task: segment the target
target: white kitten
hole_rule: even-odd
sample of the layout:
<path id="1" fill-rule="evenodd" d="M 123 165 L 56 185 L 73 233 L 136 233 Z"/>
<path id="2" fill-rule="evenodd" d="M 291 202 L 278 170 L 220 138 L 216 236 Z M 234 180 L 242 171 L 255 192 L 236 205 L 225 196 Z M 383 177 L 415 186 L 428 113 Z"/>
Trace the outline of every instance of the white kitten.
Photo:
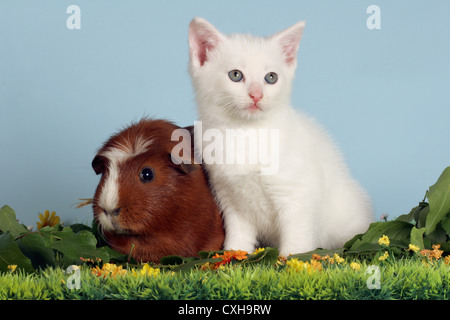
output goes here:
<path id="1" fill-rule="evenodd" d="M 268 38 L 261 38 L 248 35 L 223 35 L 204 19 L 196 18 L 190 24 L 189 33 L 190 55 L 190 70 L 197 99 L 199 115 L 204 132 L 213 129 L 218 130 L 225 136 L 228 129 L 258 130 L 265 129 L 278 132 L 277 148 L 270 148 L 279 152 L 279 166 L 274 174 L 260 174 L 264 165 L 259 161 L 255 163 L 236 164 L 205 163 L 216 198 L 223 211 L 226 234 L 224 249 L 240 249 L 251 253 L 258 244 L 277 247 L 283 255 L 305 252 L 318 248 L 338 248 L 355 235 L 366 231 L 373 218 L 370 201 L 367 195 L 351 177 L 341 156 L 326 133 L 312 120 L 297 112 L 290 105 L 290 91 L 297 63 L 297 51 L 305 22 L 300 22 L 291 27 Z M 202 146 L 204 152 L 207 147 L 204 136 L 196 135 L 196 144 Z M 231 157 L 236 157 L 240 151 L 235 151 Z M 224 154 L 232 152 L 225 147 Z M 248 155 L 249 146 L 243 151 Z"/>

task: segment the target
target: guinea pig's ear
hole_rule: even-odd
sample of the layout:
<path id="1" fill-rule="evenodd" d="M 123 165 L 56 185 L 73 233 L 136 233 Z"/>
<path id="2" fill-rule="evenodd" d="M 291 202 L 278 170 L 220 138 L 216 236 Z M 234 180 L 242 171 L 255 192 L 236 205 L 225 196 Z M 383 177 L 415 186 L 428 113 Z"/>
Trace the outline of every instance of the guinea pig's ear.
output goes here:
<path id="1" fill-rule="evenodd" d="M 188 163 L 183 159 L 179 157 L 172 154 L 168 155 L 170 163 L 174 166 L 174 168 L 181 172 L 188 174 L 195 171 L 200 168 L 199 164 L 192 163 Z"/>
<path id="2" fill-rule="evenodd" d="M 105 171 L 106 167 L 106 163 L 107 159 L 103 156 L 99 155 L 97 155 L 93 160 L 91 165 L 97 175 L 102 173 Z"/>

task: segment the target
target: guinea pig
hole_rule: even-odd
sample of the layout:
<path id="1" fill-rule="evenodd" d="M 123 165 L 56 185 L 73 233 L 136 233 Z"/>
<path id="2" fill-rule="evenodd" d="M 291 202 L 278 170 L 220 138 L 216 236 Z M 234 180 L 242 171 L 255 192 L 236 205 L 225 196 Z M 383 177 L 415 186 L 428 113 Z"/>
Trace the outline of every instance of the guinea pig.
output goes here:
<path id="1" fill-rule="evenodd" d="M 199 251 L 212 251 L 221 249 L 224 241 L 224 233 L 222 217 L 211 191 L 205 172 L 200 164 L 190 163 L 179 163 L 181 159 L 172 160 L 173 147 L 181 142 L 171 140 L 173 130 L 181 128 L 166 120 L 145 119 L 133 124 L 111 137 L 98 152 L 92 162 L 92 166 L 96 174 L 102 175 L 95 192 L 93 203 L 94 220 L 98 223 L 100 232 L 113 249 L 124 254 L 130 254 L 137 261 L 159 262 L 161 256 L 176 255 L 187 257 L 196 256 Z M 193 154 L 193 137 L 189 142 Z M 192 126 L 188 128 L 192 133 Z"/>

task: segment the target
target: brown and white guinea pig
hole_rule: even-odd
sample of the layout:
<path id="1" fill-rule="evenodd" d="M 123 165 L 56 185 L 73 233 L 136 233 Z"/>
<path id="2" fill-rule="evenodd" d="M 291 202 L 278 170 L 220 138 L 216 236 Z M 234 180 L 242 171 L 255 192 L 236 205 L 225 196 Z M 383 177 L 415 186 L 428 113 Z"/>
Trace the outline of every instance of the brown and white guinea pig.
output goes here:
<path id="1" fill-rule="evenodd" d="M 96 174 L 103 174 L 95 193 L 93 204 L 94 218 L 98 223 L 101 232 L 113 249 L 125 254 L 129 254 L 138 261 L 147 261 L 158 262 L 161 257 L 169 255 L 196 256 L 199 251 L 221 250 L 224 239 L 222 216 L 210 190 L 207 178 L 203 169 L 199 164 L 174 163 L 171 156 L 172 150 L 180 141 L 171 141 L 172 132 L 179 127 L 170 122 L 162 120 L 143 119 L 114 135 L 100 149 L 92 162 L 92 166 Z"/>

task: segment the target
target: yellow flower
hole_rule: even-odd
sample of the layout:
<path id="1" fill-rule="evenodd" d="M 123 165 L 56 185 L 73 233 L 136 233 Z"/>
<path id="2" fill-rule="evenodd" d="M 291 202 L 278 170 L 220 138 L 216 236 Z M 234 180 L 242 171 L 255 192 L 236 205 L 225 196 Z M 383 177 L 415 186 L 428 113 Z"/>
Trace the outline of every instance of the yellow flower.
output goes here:
<path id="1" fill-rule="evenodd" d="M 320 261 L 315 260 L 311 260 L 311 264 L 310 262 L 306 262 L 300 261 L 296 258 L 294 258 L 287 261 L 286 264 L 288 266 L 295 271 L 306 271 L 310 273 L 314 271 L 319 271 L 322 269 L 322 265 Z"/>
<path id="2" fill-rule="evenodd" d="M 39 215 L 40 222 L 37 222 L 37 229 L 39 230 L 44 227 L 46 226 L 50 226 L 52 227 L 56 225 L 60 222 L 60 220 L 59 216 L 56 215 L 54 211 L 53 211 L 50 216 L 50 213 L 47 209 L 44 213 L 44 216 L 41 212 Z"/>
<path id="3" fill-rule="evenodd" d="M 127 272 L 127 270 L 122 269 L 122 266 L 118 266 L 114 264 L 106 263 L 102 266 L 101 270 L 97 265 L 95 268 L 91 268 L 92 274 L 98 276 L 102 276 L 105 278 L 108 276 L 114 277 L 118 275 L 125 275 Z"/>
<path id="4" fill-rule="evenodd" d="M 206 262 L 205 264 L 201 265 L 200 269 L 205 271 L 208 270 L 213 270 L 215 266 L 215 264 L 213 263 Z"/>
<path id="5" fill-rule="evenodd" d="M 389 256 L 389 254 L 386 250 L 383 255 L 379 257 L 379 260 L 382 261 L 386 260 Z"/>
<path id="6" fill-rule="evenodd" d="M 345 261 L 345 259 L 340 257 L 336 252 L 333 257 L 334 261 L 336 261 L 337 264 L 344 263 Z"/>
<path id="7" fill-rule="evenodd" d="M 261 252 L 265 251 L 265 248 L 259 248 L 255 249 L 255 251 L 251 254 L 257 254 Z"/>
<path id="8" fill-rule="evenodd" d="M 296 268 L 302 267 L 304 262 L 302 261 L 300 261 L 296 258 L 292 259 L 286 261 L 286 265 L 295 269 Z"/>
<path id="9" fill-rule="evenodd" d="M 380 239 L 379 237 L 378 244 L 380 245 L 384 245 L 389 246 L 390 242 L 389 238 L 385 235 L 383 235 Z"/>
<path id="10" fill-rule="evenodd" d="M 417 252 L 421 249 L 419 247 L 412 244 L 409 244 L 409 248 L 408 250 L 410 251 Z"/>
<path id="11" fill-rule="evenodd" d="M 159 268 L 155 268 L 151 267 L 146 263 L 143 267 L 141 271 L 142 276 L 143 275 L 150 276 L 156 276 L 160 274 L 160 270 Z"/>
<path id="12" fill-rule="evenodd" d="M 11 273 L 15 271 L 17 269 L 17 265 L 8 265 L 8 269 L 11 270 Z"/>
<path id="13" fill-rule="evenodd" d="M 350 264 L 350 268 L 351 268 L 355 271 L 361 270 L 360 269 L 361 267 L 359 263 L 355 262 L 353 262 Z"/>
<path id="14" fill-rule="evenodd" d="M 133 275 L 136 277 L 139 275 L 146 276 L 156 276 L 160 274 L 160 269 L 151 267 L 146 262 L 140 270 L 139 269 L 139 274 L 134 268 L 131 270 Z"/>

